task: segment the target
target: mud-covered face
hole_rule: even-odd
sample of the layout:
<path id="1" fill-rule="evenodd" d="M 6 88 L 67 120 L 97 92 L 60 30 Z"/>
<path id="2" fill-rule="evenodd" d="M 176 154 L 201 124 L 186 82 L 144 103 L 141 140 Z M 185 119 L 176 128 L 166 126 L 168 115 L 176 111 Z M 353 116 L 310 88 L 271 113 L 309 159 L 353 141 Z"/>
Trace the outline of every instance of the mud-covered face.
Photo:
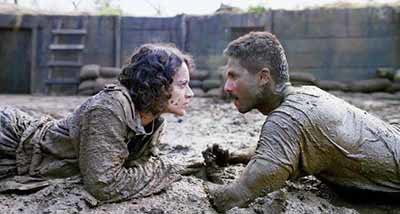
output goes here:
<path id="1" fill-rule="evenodd" d="M 241 65 L 238 59 L 232 58 L 230 57 L 228 60 L 226 74 L 226 81 L 224 87 L 224 91 L 229 94 L 233 96 L 234 100 L 234 104 L 240 113 L 245 113 L 256 107 L 258 101 L 257 96 L 259 90 L 257 79 L 257 75 L 251 73 L 245 68 Z"/>
<path id="2" fill-rule="evenodd" d="M 182 65 L 175 74 L 173 78 L 173 82 L 171 86 L 171 98 L 168 100 L 168 104 L 165 112 L 167 113 L 171 113 L 179 116 L 183 116 L 186 112 L 186 108 L 187 108 L 193 96 L 193 93 L 189 85 L 190 78 L 189 73 L 188 67 L 187 67 L 186 63 L 182 63 Z"/>

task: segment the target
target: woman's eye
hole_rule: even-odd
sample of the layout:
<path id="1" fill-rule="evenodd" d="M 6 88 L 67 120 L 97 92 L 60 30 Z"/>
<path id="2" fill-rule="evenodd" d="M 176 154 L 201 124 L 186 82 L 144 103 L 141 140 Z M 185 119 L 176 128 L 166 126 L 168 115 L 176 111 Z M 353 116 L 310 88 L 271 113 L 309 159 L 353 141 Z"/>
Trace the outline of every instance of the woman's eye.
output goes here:
<path id="1" fill-rule="evenodd" d="M 179 87 L 184 88 L 188 85 L 188 83 L 186 80 L 185 82 L 181 82 L 179 85 Z"/>

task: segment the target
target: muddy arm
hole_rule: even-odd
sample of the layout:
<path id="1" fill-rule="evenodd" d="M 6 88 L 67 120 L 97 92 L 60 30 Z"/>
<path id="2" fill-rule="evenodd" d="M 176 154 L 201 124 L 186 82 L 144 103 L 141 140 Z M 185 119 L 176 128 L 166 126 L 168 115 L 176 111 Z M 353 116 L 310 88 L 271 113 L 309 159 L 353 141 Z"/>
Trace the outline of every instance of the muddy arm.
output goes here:
<path id="1" fill-rule="evenodd" d="M 85 189 L 100 201 L 111 202 L 146 196 L 156 193 L 169 186 L 177 177 L 171 172 L 172 168 L 161 160 L 156 158 L 152 158 L 145 162 L 129 168 L 125 168 L 124 164 L 127 159 L 129 154 L 126 141 L 127 126 L 118 114 L 111 110 L 98 108 L 92 110 L 85 115 L 81 123 L 81 131 L 79 163 Z"/>
<path id="2" fill-rule="evenodd" d="M 228 161 L 229 164 L 237 164 L 241 163 L 243 164 L 247 164 L 250 160 L 255 154 L 255 148 L 250 148 L 248 149 L 239 151 L 235 151 L 230 153 L 230 157 Z"/>
<path id="3" fill-rule="evenodd" d="M 285 184 L 285 182 L 289 177 L 289 173 L 280 167 L 266 162 L 262 160 L 252 160 L 238 180 L 228 185 L 221 185 L 210 183 L 206 184 L 206 191 L 208 194 L 210 201 L 219 212 L 224 212 L 236 206 L 239 207 L 245 207 L 257 197 L 263 195 L 263 193 L 268 193 L 280 188 Z"/>
<path id="4" fill-rule="evenodd" d="M 218 211 L 225 211 L 233 207 L 237 206 L 241 207 L 246 206 L 257 197 L 281 188 L 286 183 L 284 182 L 298 173 L 298 166 L 300 154 L 300 149 L 299 136 L 293 124 L 289 124 L 284 121 L 272 122 L 267 121 L 263 127 L 260 139 L 255 154 L 251 159 L 244 171 L 236 181 L 228 185 L 223 185 L 209 184 L 205 187 L 210 199 Z"/>
<path id="5" fill-rule="evenodd" d="M 230 152 L 228 149 L 223 149 L 223 147 L 218 144 L 211 144 L 213 145 L 208 145 L 206 150 L 202 152 L 203 157 L 207 166 L 215 166 L 215 165 L 224 167 L 228 165 L 229 164 L 237 164 L 241 163 L 243 164 L 247 164 L 254 155 L 255 153 L 255 148 L 250 148 L 242 150 Z"/>

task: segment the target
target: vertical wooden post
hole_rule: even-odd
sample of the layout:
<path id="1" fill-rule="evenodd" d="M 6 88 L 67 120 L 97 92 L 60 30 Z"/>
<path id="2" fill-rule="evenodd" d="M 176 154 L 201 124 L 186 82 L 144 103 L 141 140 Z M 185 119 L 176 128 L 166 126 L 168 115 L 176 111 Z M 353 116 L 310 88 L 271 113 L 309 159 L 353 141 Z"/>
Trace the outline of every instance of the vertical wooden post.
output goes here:
<path id="1" fill-rule="evenodd" d="M 188 51 L 187 48 L 189 47 L 186 47 L 187 33 L 186 17 L 183 13 L 180 17 L 180 22 L 181 38 L 181 46 L 180 48 L 184 51 Z"/>
<path id="2" fill-rule="evenodd" d="M 121 16 L 116 16 L 114 19 L 114 28 L 115 46 L 115 54 L 114 52 L 115 59 L 114 66 L 119 68 L 121 65 Z"/>
<path id="3" fill-rule="evenodd" d="M 37 64 L 36 66 L 37 58 L 37 41 L 38 27 L 37 22 L 36 20 L 33 26 L 32 25 L 31 48 L 31 61 L 30 80 L 30 93 L 32 94 L 36 93 L 37 87 L 36 83 L 35 78 L 37 75 Z"/>

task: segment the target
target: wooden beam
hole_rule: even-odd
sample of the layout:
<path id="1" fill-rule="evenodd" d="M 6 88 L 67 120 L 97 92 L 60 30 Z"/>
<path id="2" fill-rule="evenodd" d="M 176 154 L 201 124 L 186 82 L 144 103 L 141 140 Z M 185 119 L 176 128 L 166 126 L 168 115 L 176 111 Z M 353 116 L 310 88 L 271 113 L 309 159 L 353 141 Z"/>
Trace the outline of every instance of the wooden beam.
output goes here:
<path id="1" fill-rule="evenodd" d="M 87 34 L 87 31 L 84 29 L 54 29 L 56 30 L 52 30 L 53 35 L 54 34 L 65 35 L 83 35 Z"/>
<path id="2" fill-rule="evenodd" d="M 35 94 L 37 89 L 37 84 L 35 80 L 35 78 L 37 75 L 37 63 L 36 65 L 37 59 L 37 43 L 38 27 L 37 25 L 32 28 L 31 43 L 31 62 L 30 81 L 30 94 Z"/>
<path id="3" fill-rule="evenodd" d="M 121 18 L 122 17 L 118 16 L 113 20 L 115 20 L 114 24 L 115 40 L 115 63 L 115 67 L 121 67 Z"/>
<path id="4" fill-rule="evenodd" d="M 72 50 L 70 51 L 78 50 L 82 50 L 84 49 L 84 45 L 82 44 L 51 44 L 49 47 L 50 50 Z"/>

